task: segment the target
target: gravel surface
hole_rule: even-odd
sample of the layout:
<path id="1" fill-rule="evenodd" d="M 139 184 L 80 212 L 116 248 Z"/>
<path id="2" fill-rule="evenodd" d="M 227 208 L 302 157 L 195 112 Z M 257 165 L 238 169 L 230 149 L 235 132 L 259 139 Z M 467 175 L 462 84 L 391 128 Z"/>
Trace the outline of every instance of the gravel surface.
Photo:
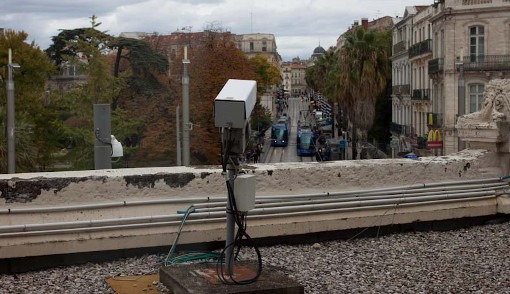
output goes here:
<path id="1" fill-rule="evenodd" d="M 288 275 L 305 285 L 305 293 L 510 293 L 510 222 L 445 232 L 425 232 L 394 234 L 376 238 L 360 238 L 347 241 L 336 241 L 304 245 L 261 247 L 264 264 L 283 267 Z M 114 293 L 105 282 L 105 278 L 123 275 L 156 274 L 159 268 L 157 256 L 151 255 L 97 264 L 63 267 L 14 275 L 0 275 L 0 293 Z M 246 253 L 244 257 L 253 258 L 252 253 Z"/>

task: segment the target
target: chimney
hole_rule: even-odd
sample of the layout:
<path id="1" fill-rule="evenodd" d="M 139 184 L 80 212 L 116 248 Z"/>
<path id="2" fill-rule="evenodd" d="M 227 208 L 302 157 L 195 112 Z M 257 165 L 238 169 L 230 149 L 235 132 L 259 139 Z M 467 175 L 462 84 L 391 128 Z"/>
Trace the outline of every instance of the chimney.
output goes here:
<path id="1" fill-rule="evenodd" d="M 362 26 L 364 30 L 368 30 L 368 18 L 362 18 Z"/>

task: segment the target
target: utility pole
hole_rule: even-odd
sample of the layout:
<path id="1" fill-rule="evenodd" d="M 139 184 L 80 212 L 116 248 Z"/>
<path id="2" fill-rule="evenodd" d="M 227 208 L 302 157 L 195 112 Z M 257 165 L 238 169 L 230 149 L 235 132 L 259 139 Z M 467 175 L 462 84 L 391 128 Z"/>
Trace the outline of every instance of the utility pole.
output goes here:
<path id="1" fill-rule="evenodd" d="M 179 114 L 180 108 L 178 105 L 176 108 L 176 151 L 177 155 L 176 164 L 177 166 L 181 166 L 182 165 L 181 156 L 181 150 L 180 131 L 180 118 Z"/>
<path id="2" fill-rule="evenodd" d="M 460 61 L 456 64 L 458 68 L 459 72 L 458 89 L 458 116 L 456 117 L 459 117 L 465 114 L 465 106 L 466 108 L 465 99 L 465 79 L 464 72 L 463 53 L 463 49 L 461 49 L 461 52 Z M 458 136 L 458 151 L 465 149 L 465 145 L 463 141 Z"/>
<path id="3" fill-rule="evenodd" d="M 13 72 L 13 68 L 20 68 L 19 64 L 12 63 L 12 51 L 10 47 L 8 50 L 8 79 L 6 83 L 7 113 L 7 171 L 10 175 L 15 173 L 15 110 L 14 91 Z"/>
<path id="4" fill-rule="evenodd" d="M 95 170 L 104 169 L 112 169 L 111 157 L 112 153 L 111 134 L 110 104 L 94 104 L 93 107 L 94 134 L 95 138 L 94 143 L 94 166 Z"/>
<path id="5" fill-rule="evenodd" d="M 190 132 L 189 109 L 189 86 L 188 65 L 190 62 L 187 58 L 187 45 L 184 48 L 184 59 L 182 60 L 183 66 L 182 88 L 183 118 L 183 139 L 182 162 L 184 166 L 190 166 Z"/>

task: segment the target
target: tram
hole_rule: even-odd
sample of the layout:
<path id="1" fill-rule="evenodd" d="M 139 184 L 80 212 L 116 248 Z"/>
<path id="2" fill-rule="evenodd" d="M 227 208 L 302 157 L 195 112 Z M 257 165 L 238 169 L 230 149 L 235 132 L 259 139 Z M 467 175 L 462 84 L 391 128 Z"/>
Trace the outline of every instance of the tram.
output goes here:
<path id="1" fill-rule="evenodd" d="M 271 146 L 278 147 L 284 147 L 288 146 L 289 140 L 290 131 L 291 123 L 291 119 L 285 114 L 278 119 L 277 123 L 272 126 L 271 131 Z"/>

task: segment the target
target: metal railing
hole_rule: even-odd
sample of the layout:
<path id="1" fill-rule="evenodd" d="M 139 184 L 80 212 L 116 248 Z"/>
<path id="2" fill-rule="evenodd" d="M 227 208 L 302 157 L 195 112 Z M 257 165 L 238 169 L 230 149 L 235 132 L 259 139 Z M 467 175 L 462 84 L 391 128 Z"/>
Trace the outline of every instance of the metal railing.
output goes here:
<path id="1" fill-rule="evenodd" d="M 430 39 L 428 39 L 421 42 L 415 44 L 410 47 L 408 52 L 409 54 L 409 58 L 412 58 L 426 53 L 430 53 L 432 48 L 432 40 Z"/>
<path id="2" fill-rule="evenodd" d="M 410 85 L 406 84 L 408 85 L 396 85 L 392 87 L 392 94 L 397 95 L 409 95 L 410 93 Z"/>
<path id="3" fill-rule="evenodd" d="M 411 99 L 414 100 L 430 100 L 430 89 L 414 89 L 412 93 L 412 95 Z"/>
<path id="4" fill-rule="evenodd" d="M 444 58 L 437 58 L 435 59 L 429 60 L 428 65 L 428 73 L 431 74 L 436 74 L 444 71 Z"/>
<path id="5" fill-rule="evenodd" d="M 492 3 L 492 0 L 463 0 L 462 3 L 462 5 L 475 5 L 488 4 Z"/>
<path id="6" fill-rule="evenodd" d="M 462 60 L 463 62 L 465 72 L 466 71 L 486 71 L 490 70 L 495 71 L 506 70 L 510 70 L 510 55 L 472 55 L 468 56 L 464 56 Z"/>
<path id="7" fill-rule="evenodd" d="M 401 52 L 406 50 L 406 45 L 405 45 L 407 41 L 405 40 L 404 40 L 397 43 L 393 46 L 393 54 L 395 55 Z"/>

